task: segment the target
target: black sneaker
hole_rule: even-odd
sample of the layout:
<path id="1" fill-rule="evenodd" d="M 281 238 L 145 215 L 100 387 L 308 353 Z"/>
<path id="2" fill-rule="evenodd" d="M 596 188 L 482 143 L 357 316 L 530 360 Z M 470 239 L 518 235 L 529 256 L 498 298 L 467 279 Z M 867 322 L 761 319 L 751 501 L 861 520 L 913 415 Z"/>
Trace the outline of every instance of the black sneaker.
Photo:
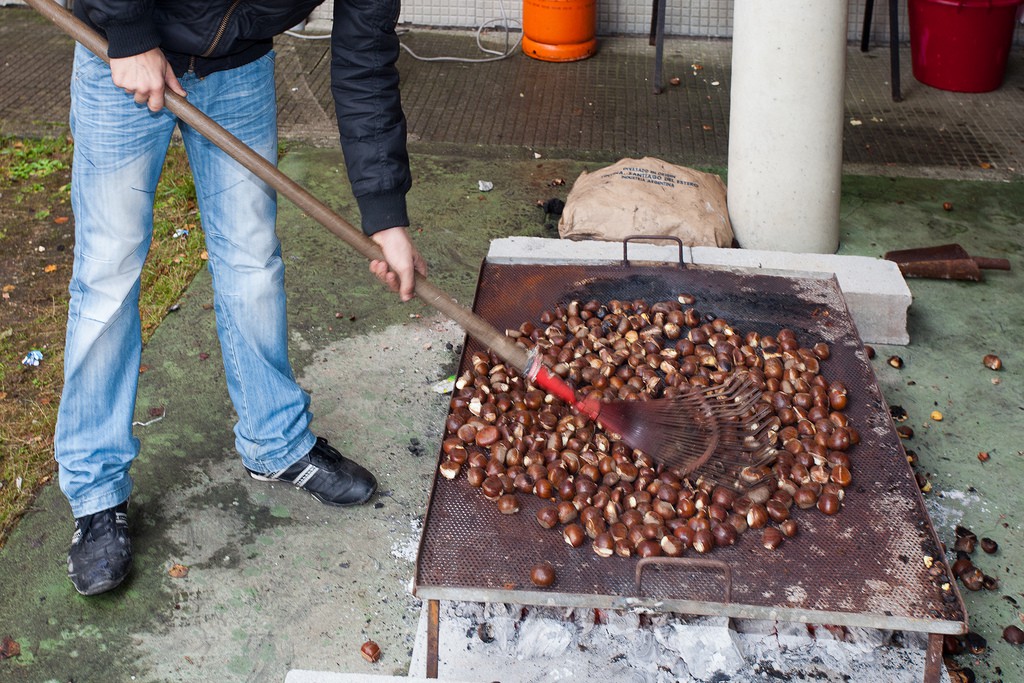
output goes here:
<path id="1" fill-rule="evenodd" d="M 272 473 L 263 473 L 247 470 L 252 478 L 262 481 L 280 481 L 289 483 L 308 492 L 319 501 L 328 505 L 341 506 L 359 505 L 368 501 L 376 490 L 377 482 L 371 473 L 356 463 L 345 458 L 324 439 L 318 437 L 315 445 L 307 454 L 285 469 Z"/>
<path id="2" fill-rule="evenodd" d="M 127 531 L 127 501 L 118 506 L 75 519 L 76 529 L 73 535 L 68 556 L 68 574 L 77 591 L 83 595 L 94 595 L 108 591 L 120 585 L 127 576 L 132 566 L 132 547 Z"/>

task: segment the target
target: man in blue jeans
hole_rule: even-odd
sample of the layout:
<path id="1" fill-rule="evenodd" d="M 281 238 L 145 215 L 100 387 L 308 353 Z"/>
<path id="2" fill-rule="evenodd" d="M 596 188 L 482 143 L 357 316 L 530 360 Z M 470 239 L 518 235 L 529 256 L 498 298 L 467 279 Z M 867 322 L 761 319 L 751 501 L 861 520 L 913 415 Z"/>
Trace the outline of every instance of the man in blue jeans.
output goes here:
<path id="1" fill-rule="evenodd" d="M 214 304 L 229 393 L 238 416 L 235 444 L 246 470 L 257 480 L 288 482 L 332 506 L 366 503 L 377 488 L 373 475 L 310 432 L 309 397 L 295 382 L 288 358 L 283 265 L 276 229 L 276 193 L 163 107 L 167 88 L 182 96 L 268 160 L 276 163 L 277 143 L 273 37 L 306 18 L 321 0 L 76 0 L 74 13 L 108 39 L 110 67 L 79 44 L 76 48 L 71 90 L 70 124 L 75 143 L 71 195 L 76 224 L 75 253 L 65 351 L 65 383 L 54 440 L 61 488 L 71 504 L 76 526 L 68 558 L 69 575 L 78 592 L 89 596 L 116 588 L 130 572 L 132 556 L 127 527 L 127 502 L 133 487 L 129 469 L 140 448 L 131 430 L 142 350 L 138 303 L 141 270 L 152 237 L 154 193 L 174 127 L 179 127 L 193 172 L 215 292 Z M 408 237 L 405 195 L 411 184 L 397 74 L 399 0 L 335 0 L 331 76 L 340 134 L 351 184 L 360 208 L 363 229 L 382 249 L 385 260 L 371 262 L 370 271 L 405 301 L 413 296 L 414 272 L 426 274 L 426 265 Z"/>

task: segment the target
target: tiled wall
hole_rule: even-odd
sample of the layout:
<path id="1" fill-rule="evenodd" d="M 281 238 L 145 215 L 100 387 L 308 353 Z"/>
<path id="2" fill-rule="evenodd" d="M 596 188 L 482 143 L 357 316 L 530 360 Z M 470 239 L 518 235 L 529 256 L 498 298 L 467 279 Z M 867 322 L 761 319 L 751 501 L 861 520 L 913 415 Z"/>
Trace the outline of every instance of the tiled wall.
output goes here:
<path id="1" fill-rule="evenodd" d="M 438 27 L 476 28 L 486 21 L 500 19 L 503 15 L 501 0 L 403 0 L 401 23 Z M 731 37 L 734 0 L 695 0 L 684 2 L 668 0 L 666 15 L 666 34 L 681 36 Z M 598 0 L 598 34 L 647 34 L 650 29 L 652 0 Z M 887 43 L 889 33 L 888 0 L 875 0 L 871 35 L 873 43 Z M 849 39 L 859 41 L 863 24 L 866 0 L 849 0 Z M 516 27 L 522 15 L 522 0 L 505 0 L 504 15 L 516 20 Z M 334 0 L 328 0 L 313 14 L 313 19 L 325 23 L 329 22 Z M 901 40 L 909 40 L 907 29 L 906 0 L 899 0 L 900 12 L 899 24 Z M 774 0 L 741 0 L 748 2 L 771 2 Z M 820 0 L 824 2 L 835 2 L 840 0 Z"/>

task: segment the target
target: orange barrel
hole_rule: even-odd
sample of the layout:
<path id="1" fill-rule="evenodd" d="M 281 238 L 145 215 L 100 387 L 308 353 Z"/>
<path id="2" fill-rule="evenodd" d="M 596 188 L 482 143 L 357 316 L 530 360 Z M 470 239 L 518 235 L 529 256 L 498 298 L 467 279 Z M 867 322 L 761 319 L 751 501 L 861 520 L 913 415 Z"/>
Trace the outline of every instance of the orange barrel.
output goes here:
<path id="1" fill-rule="evenodd" d="M 523 34 L 522 45 L 524 53 L 539 60 L 558 62 L 581 60 L 593 55 L 596 50 L 596 0 L 524 0 L 523 11 Z"/>

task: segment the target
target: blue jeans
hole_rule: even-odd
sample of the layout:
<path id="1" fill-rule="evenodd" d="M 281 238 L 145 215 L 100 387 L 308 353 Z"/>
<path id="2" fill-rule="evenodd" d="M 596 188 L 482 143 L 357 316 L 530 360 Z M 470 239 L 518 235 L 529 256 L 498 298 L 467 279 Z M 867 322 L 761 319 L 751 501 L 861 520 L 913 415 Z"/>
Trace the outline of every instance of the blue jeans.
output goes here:
<path id="1" fill-rule="evenodd" d="M 75 142 L 71 194 L 75 222 L 75 249 L 65 350 L 65 383 L 56 426 L 55 449 L 60 484 L 76 518 L 123 503 L 133 488 L 128 468 L 140 449 L 132 430 L 141 355 L 141 330 L 138 307 L 140 276 L 152 237 L 154 194 L 174 127 L 179 124 L 194 178 L 215 293 L 214 304 L 229 394 L 239 417 L 234 429 L 236 447 L 246 468 L 263 472 L 278 471 L 304 456 L 316 441 L 310 430 L 309 396 L 295 383 L 288 358 L 283 262 L 276 232 L 276 193 L 166 109 L 154 114 L 113 85 L 108 65 L 78 44 L 72 73 L 70 125 Z M 253 63 L 200 79 L 188 73 L 180 80 L 190 102 L 267 159 L 276 163 L 277 143 L 273 53 Z"/>

